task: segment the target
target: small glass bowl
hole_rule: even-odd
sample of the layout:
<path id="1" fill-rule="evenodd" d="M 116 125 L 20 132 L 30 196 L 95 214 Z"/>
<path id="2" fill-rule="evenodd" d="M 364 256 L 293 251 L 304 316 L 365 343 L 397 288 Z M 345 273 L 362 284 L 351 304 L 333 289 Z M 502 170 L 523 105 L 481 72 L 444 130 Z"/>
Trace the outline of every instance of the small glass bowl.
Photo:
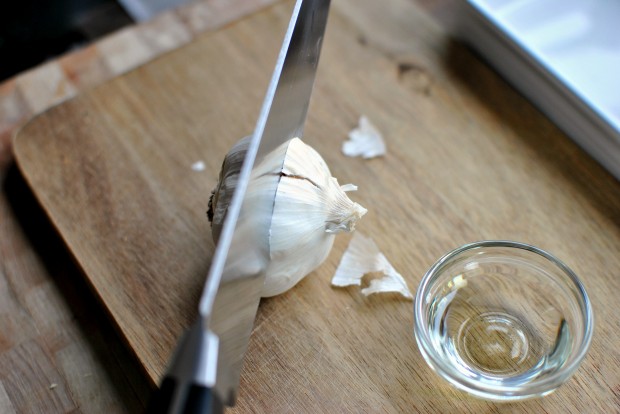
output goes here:
<path id="1" fill-rule="evenodd" d="M 552 392 L 571 376 L 585 356 L 590 345 L 593 331 L 593 318 L 591 305 L 586 292 L 578 278 L 567 266 L 547 252 L 526 244 L 508 241 L 482 241 L 463 246 L 447 254 L 434 264 L 424 277 L 417 292 L 415 303 L 415 335 L 420 351 L 431 368 L 456 387 L 481 398 L 497 401 L 512 401 L 547 395 Z"/>

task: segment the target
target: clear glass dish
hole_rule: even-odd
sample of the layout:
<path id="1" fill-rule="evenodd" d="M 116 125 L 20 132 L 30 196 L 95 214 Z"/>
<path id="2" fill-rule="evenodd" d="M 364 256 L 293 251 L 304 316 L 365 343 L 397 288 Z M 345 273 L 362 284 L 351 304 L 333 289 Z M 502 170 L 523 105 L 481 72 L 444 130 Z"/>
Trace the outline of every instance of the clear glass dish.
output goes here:
<path id="1" fill-rule="evenodd" d="M 586 355 L 593 334 L 593 317 L 590 301 L 583 286 L 573 271 L 549 253 L 530 245 L 508 241 L 482 241 L 463 246 L 447 254 L 434 264 L 424 277 L 417 292 L 415 303 L 415 335 L 420 351 L 431 368 L 453 385 L 478 397 L 498 401 L 511 401 L 547 395 L 552 392 L 572 375 Z"/>

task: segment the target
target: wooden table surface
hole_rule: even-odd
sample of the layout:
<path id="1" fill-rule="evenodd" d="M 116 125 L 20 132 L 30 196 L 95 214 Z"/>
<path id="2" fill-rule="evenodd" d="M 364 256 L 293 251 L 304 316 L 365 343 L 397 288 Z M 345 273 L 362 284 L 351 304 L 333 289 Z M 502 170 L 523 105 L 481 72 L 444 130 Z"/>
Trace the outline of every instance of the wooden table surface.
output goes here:
<path id="1" fill-rule="evenodd" d="M 425 116 L 411 130 L 446 141 L 433 147 L 431 139 L 419 138 L 420 148 L 392 158 L 398 165 L 413 154 L 416 161 L 407 177 L 416 187 L 417 196 L 407 199 L 407 205 L 434 206 L 438 211 L 420 215 L 413 225 L 421 234 L 412 236 L 386 216 L 369 217 L 367 227 L 385 226 L 419 248 L 410 258 L 397 260 L 400 266 L 410 265 L 417 281 L 424 267 L 447 249 L 476 237 L 512 237 L 546 247 L 567 261 L 581 275 L 594 300 L 597 323 L 594 346 L 582 369 L 566 387 L 547 399 L 522 404 L 502 406 L 468 399 L 439 381 L 429 369 L 420 369 L 416 391 L 424 403 L 415 410 L 433 412 L 475 411 L 490 412 L 614 412 L 620 408 L 620 357 L 615 347 L 620 329 L 619 319 L 613 307 L 618 284 L 620 241 L 620 188 L 617 182 L 484 65 L 462 47 L 449 44 L 426 16 L 413 19 L 431 33 L 419 50 L 408 42 L 387 42 L 395 34 L 417 34 L 398 17 L 399 7 L 408 14 L 414 10 L 404 0 L 389 2 L 394 8 L 386 12 L 395 22 L 393 30 L 376 34 L 365 10 L 354 11 L 346 21 L 339 5 L 338 23 L 350 23 L 359 45 L 347 57 L 383 55 L 381 59 L 370 61 L 354 75 L 390 88 L 395 82 L 385 80 L 390 71 L 407 92 L 393 91 L 398 99 L 414 96 L 420 111 L 416 116 Z M 150 389 L 141 361 L 127 349 L 69 254 L 8 154 L 2 154 L 3 191 L 0 200 L 0 310 L 0 412 L 139 412 Z M 381 368 L 369 363 L 370 370 L 356 379 L 365 385 L 351 402 L 331 401 L 334 407 L 353 412 L 407 412 L 402 394 L 407 388 L 399 378 L 383 378 Z M 487 142 L 487 148 L 470 149 L 461 162 L 463 177 L 476 178 L 483 183 L 528 184 L 503 193 L 479 187 L 477 198 L 486 205 L 477 209 L 475 199 L 457 209 L 452 199 L 466 200 L 460 189 L 472 189 L 471 185 L 455 185 L 456 177 L 442 176 L 433 163 L 455 150 L 445 147 L 445 142 L 476 144 Z M 377 93 L 376 103 L 362 99 L 391 137 L 404 133 L 394 128 L 394 120 L 410 113 L 394 106 L 389 113 L 379 109 L 390 104 L 378 87 L 369 86 L 368 96 Z M 377 299 L 367 303 L 355 299 L 354 291 L 338 296 L 337 302 L 344 306 L 346 301 L 363 314 L 373 310 L 377 319 L 387 311 L 402 312 L 402 303 Z M 316 121 L 308 130 L 320 136 L 316 123 L 328 111 L 343 111 L 343 118 L 329 130 L 343 129 L 360 112 L 353 101 L 335 101 L 309 115 Z M 293 300 L 309 301 L 302 288 L 291 295 L 265 303 L 260 326 L 266 327 L 278 308 Z M 275 410 L 251 391 L 252 384 L 244 383 L 246 396 L 259 413 Z M 308 411 L 311 405 L 285 405 L 286 396 L 276 391 L 278 413 Z M 382 176 L 389 170 L 384 164 L 357 162 L 355 168 Z M 264 349 L 247 363 L 252 367 L 262 366 L 261 357 L 273 356 L 274 350 Z M 441 2 L 419 2 L 433 13 L 442 13 Z M 379 211 L 385 200 L 364 200 L 372 211 Z M 462 105 L 463 110 L 450 125 L 445 115 Z M 488 161 L 492 156 L 496 166 L 475 165 L 476 154 Z M 330 51 L 324 59 L 337 66 L 336 50 Z M 310 393 L 298 399 L 310 404 L 319 397 Z M 348 85 L 331 85 L 324 79 L 318 90 L 341 87 Z M 522 207 L 533 209 L 530 221 L 523 217 Z M 387 396 L 393 397 L 393 404 L 375 405 Z M 440 63 L 432 58 L 433 51 L 447 58 Z M 263 328 L 257 337 L 269 340 L 269 333 Z M 252 406 L 246 398 L 241 409 L 247 412 Z M 310 346 L 308 358 L 320 356 Z M 489 171 L 499 175 L 492 178 L 480 176 Z M 316 328 L 324 322 L 309 317 Z M 294 328 L 300 321 L 282 321 Z M 307 381 L 318 378 L 313 368 Z M 373 377 L 383 382 L 372 389 Z M 412 340 L 410 331 L 397 334 Z M 346 166 L 334 169 L 346 176 Z M 352 331 L 344 334 L 357 338 L 360 333 Z M 359 52 L 370 43 L 369 52 Z M 320 286 L 313 282 L 305 290 Z M 379 350 L 368 344 L 371 353 Z M 337 30 L 333 36 L 346 36 Z M 460 127 L 464 138 L 458 141 Z M 436 125 L 434 132 L 424 132 Z"/>

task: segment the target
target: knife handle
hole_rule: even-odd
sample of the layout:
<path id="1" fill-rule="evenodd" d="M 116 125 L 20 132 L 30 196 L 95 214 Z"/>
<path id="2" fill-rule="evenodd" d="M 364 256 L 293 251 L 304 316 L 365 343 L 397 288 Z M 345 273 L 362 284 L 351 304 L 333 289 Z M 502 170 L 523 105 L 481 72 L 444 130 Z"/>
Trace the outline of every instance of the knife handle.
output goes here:
<path id="1" fill-rule="evenodd" d="M 219 340 L 214 333 L 205 328 L 203 319 L 199 318 L 181 338 L 174 353 L 160 387 L 152 396 L 146 410 L 146 414 L 220 414 L 224 412 L 224 406 L 219 392 L 216 391 L 217 367 Z"/>
<path id="2" fill-rule="evenodd" d="M 145 414 L 222 414 L 225 407 L 215 391 L 214 393 L 211 388 L 196 384 L 181 384 L 173 378 L 165 376 L 160 387 L 151 398 Z M 175 401 L 180 398 L 179 402 Z"/>

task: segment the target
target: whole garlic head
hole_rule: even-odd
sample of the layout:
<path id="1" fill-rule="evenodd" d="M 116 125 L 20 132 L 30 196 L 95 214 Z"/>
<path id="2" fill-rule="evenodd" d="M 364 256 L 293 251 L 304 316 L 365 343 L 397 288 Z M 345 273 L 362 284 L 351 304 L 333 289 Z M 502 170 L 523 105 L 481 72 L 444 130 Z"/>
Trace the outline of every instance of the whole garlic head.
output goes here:
<path id="1" fill-rule="evenodd" d="M 262 226 L 270 222 L 268 245 L 270 258 L 262 293 L 263 297 L 275 296 L 288 290 L 323 263 L 330 251 L 337 233 L 353 231 L 356 223 L 368 210 L 350 200 L 345 192 L 357 189 L 352 185 L 339 185 L 336 178 L 332 177 L 327 165 L 319 153 L 296 137 L 283 144 L 267 156 L 253 170 L 246 197 L 250 202 L 253 197 L 257 205 L 265 205 L 257 198 L 264 197 L 273 197 L 273 175 L 279 175 L 272 217 L 258 211 L 256 215 L 256 226 Z M 211 196 L 208 215 L 211 221 L 213 238 L 217 242 L 228 206 L 231 199 L 244 156 L 249 144 L 249 139 L 244 138 L 229 151 L 223 164 L 218 183 Z"/>

